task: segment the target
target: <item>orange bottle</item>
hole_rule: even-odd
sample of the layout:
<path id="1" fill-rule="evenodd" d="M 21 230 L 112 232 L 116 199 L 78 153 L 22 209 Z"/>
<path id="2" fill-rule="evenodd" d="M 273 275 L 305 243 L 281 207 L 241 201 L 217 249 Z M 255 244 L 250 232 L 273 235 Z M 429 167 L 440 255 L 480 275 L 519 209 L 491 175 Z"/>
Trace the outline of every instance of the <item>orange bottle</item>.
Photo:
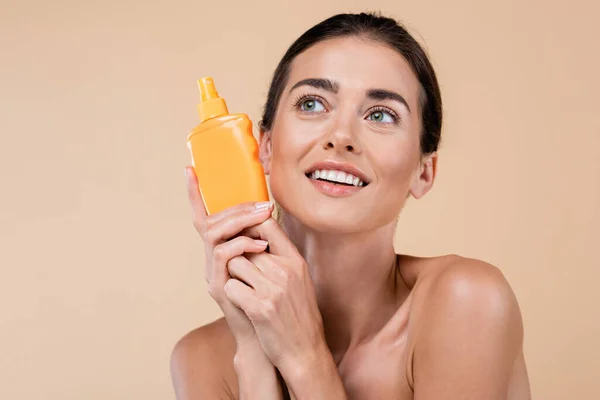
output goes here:
<path id="1" fill-rule="evenodd" d="M 201 195 L 208 215 L 213 214 L 240 203 L 251 201 L 269 201 L 267 186 L 263 168 L 258 156 L 258 144 L 252 133 L 252 123 L 246 114 L 229 114 L 225 101 L 217 94 L 212 77 L 204 77 L 198 81 L 201 98 L 198 108 L 201 123 L 190 132 L 187 138 L 187 144 L 191 154 L 193 167 L 197 176 Z"/>

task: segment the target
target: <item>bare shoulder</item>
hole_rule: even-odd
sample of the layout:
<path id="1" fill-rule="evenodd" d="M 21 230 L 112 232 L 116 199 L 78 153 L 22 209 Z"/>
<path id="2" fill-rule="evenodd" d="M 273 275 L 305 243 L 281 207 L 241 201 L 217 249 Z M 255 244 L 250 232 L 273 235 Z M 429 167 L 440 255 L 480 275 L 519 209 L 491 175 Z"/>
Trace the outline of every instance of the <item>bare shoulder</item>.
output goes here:
<path id="1" fill-rule="evenodd" d="M 178 399 L 182 400 L 186 399 L 207 398 L 237 399 L 237 378 L 233 364 L 236 348 L 235 340 L 224 317 L 215 321 L 195 329 L 181 338 L 174 347 L 171 357 L 171 372 L 174 388 Z"/>
<path id="2" fill-rule="evenodd" d="M 412 259 L 412 270 L 413 288 L 413 305 L 412 310 L 419 319 L 436 318 L 442 310 L 444 315 L 449 312 L 460 314 L 464 318 L 471 318 L 483 322 L 487 319 L 506 322 L 520 334 L 522 330 L 521 317 L 517 299 L 510 285 L 499 268 L 486 262 L 480 260 L 453 255 L 434 258 Z"/>
<path id="3" fill-rule="evenodd" d="M 453 255 L 427 258 L 423 258 L 401 255 L 399 261 L 402 269 L 401 273 L 404 280 L 413 292 L 413 302 L 418 307 L 426 303 L 432 303 L 438 301 L 444 302 L 449 301 L 472 300 L 493 300 L 503 303 L 510 303 L 516 305 L 516 299 L 510 285 L 499 268 L 486 262 L 480 260 Z"/>
<path id="4" fill-rule="evenodd" d="M 499 268 L 486 262 L 454 255 L 435 258 L 409 258 L 406 272 L 412 283 L 411 325 L 412 329 L 410 348 L 411 370 L 415 374 L 409 378 L 411 385 L 420 386 L 420 392 L 428 392 L 434 397 L 443 391 L 443 384 L 451 385 L 462 393 L 479 393 L 481 398 L 491 398 L 493 394 L 503 394 L 504 398 L 518 385 L 518 395 L 509 395 L 508 398 L 527 398 L 527 379 L 522 354 L 523 330 L 521 313 L 515 294 Z M 426 385 L 437 376 L 448 377 L 448 383 L 438 379 L 436 385 Z M 460 380 L 467 375 L 478 378 L 477 386 L 468 380 Z M 489 363 L 489 368 L 483 366 L 482 359 Z"/>

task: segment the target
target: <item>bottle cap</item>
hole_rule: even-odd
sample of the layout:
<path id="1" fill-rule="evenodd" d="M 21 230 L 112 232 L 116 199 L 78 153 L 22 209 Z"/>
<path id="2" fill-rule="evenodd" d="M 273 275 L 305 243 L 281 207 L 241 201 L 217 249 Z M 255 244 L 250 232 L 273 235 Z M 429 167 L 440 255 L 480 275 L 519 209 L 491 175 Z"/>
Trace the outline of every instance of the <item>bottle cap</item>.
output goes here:
<path id="1" fill-rule="evenodd" d="M 202 123 L 207 120 L 218 116 L 227 115 L 228 111 L 225 100 L 219 96 L 214 84 L 212 77 L 202 77 L 198 82 L 201 100 L 198 106 L 198 112 Z"/>

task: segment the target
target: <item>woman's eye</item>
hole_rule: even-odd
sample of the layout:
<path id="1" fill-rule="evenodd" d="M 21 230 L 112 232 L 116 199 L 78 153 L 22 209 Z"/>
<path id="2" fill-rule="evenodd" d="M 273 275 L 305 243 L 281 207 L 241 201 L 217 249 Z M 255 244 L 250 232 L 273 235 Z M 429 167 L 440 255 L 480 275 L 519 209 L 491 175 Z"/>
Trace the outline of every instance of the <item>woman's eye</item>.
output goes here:
<path id="1" fill-rule="evenodd" d="M 390 113 L 383 111 L 374 111 L 369 115 L 368 119 L 375 122 L 388 123 L 395 123 L 396 121 L 395 117 L 390 114 Z"/>
<path id="2" fill-rule="evenodd" d="M 325 108 L 321 102 L 317 100 L 313 99 L 307 99 L 300 104 L 300 107 L 301 111 L 310 112 L 320 112 L 325 110 Z"/>

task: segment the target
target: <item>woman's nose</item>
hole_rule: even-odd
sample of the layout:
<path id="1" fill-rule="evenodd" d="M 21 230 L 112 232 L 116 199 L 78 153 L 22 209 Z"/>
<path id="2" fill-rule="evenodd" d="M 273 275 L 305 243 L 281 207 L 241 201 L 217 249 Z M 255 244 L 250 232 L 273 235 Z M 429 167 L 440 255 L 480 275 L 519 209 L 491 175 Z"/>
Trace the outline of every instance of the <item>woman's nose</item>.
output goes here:
<path id="1" fill-rule="evenodd" d="M 334 141 L 327 141 L 326 144 L 325 148 L 327 149 L 344 150 L 344 149 L 349 152 L 356 152 L 355 149 L 355 145 L 350 143 L 346 144 L 340 143 L 335 144 Z"/>
<path id="2" fill-rule="evenodd" d="M 324 136 L 322 143 L 324 149 L 329 150 L 331 149 L 340 152 L 349 152 L 359 154 L 361 150 L 356 134 L 350 123 L 344 123 L 342 124 L 338 124 L 329 134 Z"/>

